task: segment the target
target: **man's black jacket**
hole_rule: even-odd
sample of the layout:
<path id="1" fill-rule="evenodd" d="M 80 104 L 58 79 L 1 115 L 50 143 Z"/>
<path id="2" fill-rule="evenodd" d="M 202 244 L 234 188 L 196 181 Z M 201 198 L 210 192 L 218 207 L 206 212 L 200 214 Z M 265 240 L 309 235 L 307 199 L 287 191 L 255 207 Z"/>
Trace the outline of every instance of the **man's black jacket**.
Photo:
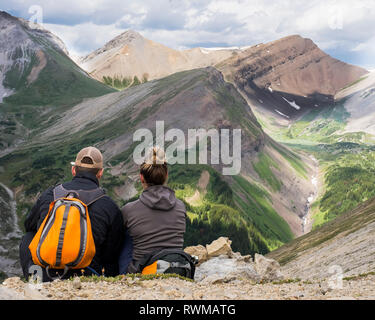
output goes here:
<path id="1" fill-rule="evenodd" d="M 120 210 L 113 200 L 106 195 L 89 206 L 88 209 L 92 227 L 92 231 L 96 249 L 96 254 L 90 266 L 98 273 L 102 274 L 103 267 L 105 276 L 114 276 L 118 274 L 118 260 L 124 237 L 124 227 L 123 218 Z M 32 232 L 36 233 L 48 213 L 50 203 L 54 200 L 53 191 L 55 187 L 51 187 L 44 192 L 39 198 L 25 220 L 25 226 L 26 232 Z M 95 175 L 90 173 L 79 173 L 69 182 L 63 184 L 63 187 L 68 190 L 90 190 L 98 188 L 99 182 Z"/>

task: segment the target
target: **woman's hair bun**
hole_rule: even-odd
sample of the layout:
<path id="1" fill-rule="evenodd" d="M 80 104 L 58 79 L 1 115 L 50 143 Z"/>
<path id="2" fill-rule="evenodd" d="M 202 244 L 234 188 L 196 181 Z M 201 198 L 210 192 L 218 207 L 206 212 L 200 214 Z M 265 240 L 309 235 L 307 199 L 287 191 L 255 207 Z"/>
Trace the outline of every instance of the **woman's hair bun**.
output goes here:
<path id="1" fill-rule="evenodd" d="M 150 149 L 146 155 L 143 163 L 140 168 L 140 172 L 143 176 L 147 185 L 151 186 L 152 185 L 162 185 L 166 183 L 168 172 L 167 164 L 165 155 L 164 151 L 160 148 L 156 146 Z"/>
<path id="2" fill-rule="evenodd" d="M 163 165 L 167 163 L 166 159 L 165 154 L 162 148 L 156 146 L 152 148 L 146 153 L 146 155 L 144 161 L 145 164 L 152 165 Z"/>

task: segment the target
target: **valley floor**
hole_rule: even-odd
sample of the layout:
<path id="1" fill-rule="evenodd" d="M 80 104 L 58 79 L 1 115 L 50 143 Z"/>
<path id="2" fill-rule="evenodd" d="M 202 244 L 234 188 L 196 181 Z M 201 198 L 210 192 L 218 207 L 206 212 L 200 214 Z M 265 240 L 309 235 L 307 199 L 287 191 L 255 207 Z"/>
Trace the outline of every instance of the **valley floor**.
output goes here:
<path id="1" fill-rule="evenodd" d="M 25 299 L 90 300 L 94 299 L 105 300 L 232 300 L 364 300 L 375 300 L 375 275 L 370 275 L 354 278 L 344 278 L 341 289 L 331 289 L 328 280 L 311 281 L 295 280 L 284 281 L 279 283 L 254 284 L 250 282 L 237 280 L 230 283 L 209 284 L 196 283 L 175 278 L 147 280 L 132 279 L 128 277 L 112 282 L 108 281 L 92 282 L 80 282 L 78 278 L 74 281 L 57 281 L 38 286 L 26 284 L 18 278 L 8 278 L 0 288 L 0 301 L 2 291 L 7 292 L 8 298 L 12 291 L 15 298 Z"/>

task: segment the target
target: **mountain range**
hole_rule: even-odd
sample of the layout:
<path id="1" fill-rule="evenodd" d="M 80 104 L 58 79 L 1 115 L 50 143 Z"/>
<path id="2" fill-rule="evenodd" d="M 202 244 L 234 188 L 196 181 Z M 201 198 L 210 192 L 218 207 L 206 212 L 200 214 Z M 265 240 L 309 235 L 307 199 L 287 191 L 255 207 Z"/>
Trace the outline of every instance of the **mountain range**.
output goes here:
<path id="1" fill-rule="evenodd" d="M 374 196 L 370 185 L 375 178 L 372 163 L 372 113 L 374 79 L 373 74 L 362 68 L 336 60 L 322 51 L 310 40 L 295 35 L 269 43 L 240 48 L 210 50 L 201 48 L 178 51 L 147 39 L 134 31 L 127 31 L 75 63 L 70 58 L 62 41 L 42 27 L 0 12 L 0 87 L 2 98 L 0 106 L 0 200 L 1 216 L 7 223 L 0 231 L 0 269 L 7 274 L 16 274 L 16 246 L 25 216 L 42 190 L 70 178 L 70 163 L 81 148 L 88 145 L 95 145 L 104 153 L 106 170 L 101 183 L 120 206 L 140 195 L 141 187 L 132 155 L 134 149 L 133 134 L 138 128 L 147 128 L 155 133 L 155 121 L 164 121 L 165 127 L 181 129 L 186 135 L 190 128 L 242 129 L 241 173 L 236 176 L 222 176 L 220 165 L 174 165 L 170 166 L 169 185 L 186 204 L 189 215 L 185 245 L 206 244 L 221 236 L 230 236 L 233 249 L 242 253 L 267 253 L 350 210 Z M 359 176 L 355 189 L 351 187 L 351 181 Z"/>
<path id="2" fill-rule="evenodd" d="M 93 77 L 100 81 L 104 81 L 117 80 L 121 81 L 128 79 L 128 83 L 134 80 L 134 77 L 143 81 L 158 79 L 172 74 L 177 72 L 210 66 L 212 66 L 223 60 L 228 58 L 235 52 L 240 51 L 240 49 L 228 50 L 213 50 L 200 48 L 196 48 L 180 51 L 169 48 L 161 44 L 145 38 L 137 32 L 132 30 L 128 30 L 107 43 L 102 47 L 98 49 L 86 56 L 78 59 L 78 64 Z"/>

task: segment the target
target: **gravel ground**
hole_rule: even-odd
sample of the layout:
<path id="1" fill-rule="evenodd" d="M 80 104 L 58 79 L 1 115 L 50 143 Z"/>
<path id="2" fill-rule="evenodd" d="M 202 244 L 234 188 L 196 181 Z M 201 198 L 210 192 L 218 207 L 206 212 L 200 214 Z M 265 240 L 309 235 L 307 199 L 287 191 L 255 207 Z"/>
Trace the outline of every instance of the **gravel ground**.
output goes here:
<path id="1" fill-rule="evenodd" d="M 3 283 L 3 287 L 14 290 L 15 295 L 20 294 L 27 299 L 90 300 L 194 300 L 298 300 L 365 299 L 375 300 L 375 275 L 368 275 L 349 280 L 342 280 L 342 289 L 331 289 L 327 280 L 311 281 L 294 280 L 294 282 L 255 284 L 248 281 L 236 280 L 230 283 L 206 284 L 181 280 L 176 278 L 145 280 L 126 278 L 114 282 L 106 281 L 91 282 L 77 278 L 75 280 L 59 281 L 37 285 L 31 285 L 23 282 L 18 278 L 9 278 Z"/>

